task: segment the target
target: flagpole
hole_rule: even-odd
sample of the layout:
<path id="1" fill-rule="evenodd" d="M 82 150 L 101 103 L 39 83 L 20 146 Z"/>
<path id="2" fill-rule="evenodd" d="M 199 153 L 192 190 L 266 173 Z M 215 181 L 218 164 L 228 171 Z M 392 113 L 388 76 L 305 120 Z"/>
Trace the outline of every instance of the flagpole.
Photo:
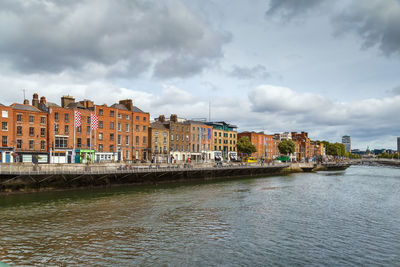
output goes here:
<path id="1" fill-rule="evenodd" d="M 90 142 L 89 146 L 90 160 L 92 159 L 92 153 L 91 149 L 92 145 L 92 112 L 90 115 Z"/>

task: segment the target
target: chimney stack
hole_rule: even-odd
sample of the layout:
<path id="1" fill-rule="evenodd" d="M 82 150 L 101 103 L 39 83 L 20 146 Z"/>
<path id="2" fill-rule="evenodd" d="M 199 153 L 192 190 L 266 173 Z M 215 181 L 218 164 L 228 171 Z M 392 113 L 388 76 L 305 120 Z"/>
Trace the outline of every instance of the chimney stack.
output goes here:
<path id="1" fill-rule="evenodd" d="M 171 121 L 176 123 L 177 121 L 177 115 L 175 114 L 171 114 L 170 118 L 170 122 Z"/>
<path id="2" fill-rule="evenodd" d="M 42 96 L 40 99 L 40 103 L 42 104 L 46 104 L 47 103 L 46 98 L 47 97 Z"/>
<path id="3" fill-rule="evenodd" d="M 124 105 L 129 111 L 133 111 L 133 103 L 132 99 L 126 99 L 124 100 L 120 100 L 119 103 L 120 104 Z"/>
<path id="4" fill-rule="evenodd" d="M 166 122 L 165 121 L 165 116 L 163 115 L 159 115 L 158 121 L 162 123 Z"/>
<path id="5" fill-rule="evenodd" d="M 39 94 L 35 93 L 34 92 L 32 102 L 32 106 L 36 107 L 37 109 L 39 106 L 39 102 L 38 95 Z"/>
<path id="6" fill-rule="evenodd" d="M 64 108 L 68 106 L 69 104 L 74 103 L 75 103 L 75 98 L 71 96 L 62 96 L 61 99 L 61 107 Z"/>
<path id="7" fill-rule="evenodd" d="M 23 103 L 25 105 L 29 105 L 29 100 L 27 99 L 25 99 Z"/>

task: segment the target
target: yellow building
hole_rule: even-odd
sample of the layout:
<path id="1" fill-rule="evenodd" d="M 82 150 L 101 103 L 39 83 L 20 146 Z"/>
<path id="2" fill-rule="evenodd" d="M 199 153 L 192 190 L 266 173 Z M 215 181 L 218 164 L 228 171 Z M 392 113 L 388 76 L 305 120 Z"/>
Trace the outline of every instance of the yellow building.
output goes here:
<path id="1" fill-rule="evenodd" d="M 209 122 L 205 123 L 213 127 L 213 132 L 212 136 L 214 149 L 214 159 L 218 160 L 223 159 L 228 160 L 232 160 L 237 158 L 237 126 L 228 124 L 224 122 Z"/>

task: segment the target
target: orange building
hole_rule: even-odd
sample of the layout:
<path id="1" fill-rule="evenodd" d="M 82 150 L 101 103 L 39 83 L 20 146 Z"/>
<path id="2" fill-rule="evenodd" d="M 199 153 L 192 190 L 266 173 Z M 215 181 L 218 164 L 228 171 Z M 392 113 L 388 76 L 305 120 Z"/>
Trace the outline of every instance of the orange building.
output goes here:
<path id="1" fill-rule="evenodd" d="M 238 134 L 238 139 L 245 136 L 249 138 L 252 144 L 256 147 L 257 150 L 258 151 L 248 156 L 254 157 L 258 159 L 262 159 L 271 160 L 279 156 L 279 152 L 277 148 L 278 142 L 279 144 L 279 139 L 276 139 L 275 135 L 270 135 L 266 134 L 263 132 L 243 132 Z M 240 154 L 239 152 L 239 156 L 243 157 L 247 157 L 241 153 Z"/>
<path id="2" fill-rule="evenodd" d="M 296 160 L 298 161 L 309 160 L 311 157 L 311 149 L 310 140 L 308 137 L 308 133 L 306 132 L 296 133 L 298 132 L 291 132 L 291 137 L 294 142 L 295 142 L 296 148 L 295 152 Z"/>

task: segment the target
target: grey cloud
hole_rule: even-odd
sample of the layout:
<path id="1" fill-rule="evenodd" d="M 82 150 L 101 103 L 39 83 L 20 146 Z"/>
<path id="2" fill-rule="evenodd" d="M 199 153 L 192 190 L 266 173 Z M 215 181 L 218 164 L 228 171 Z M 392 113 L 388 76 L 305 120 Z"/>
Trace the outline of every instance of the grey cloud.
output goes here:
<path id="1" fill-rule="evenodd" d="M 259 64 L 255 66 L 251 67 L 242 67 L 235 65 L 233 67 L 231 72 L 229 72 L 229 75 L 238 79 L 254 79 L 258 78 L 265 79 L 270 77 L 270 73 L 267 70 L 265 66 Z"/>
<path id="2" fill-rule="evenodd" d="M 266 13 L 267 16 L 279 15 L 286 19 L 289 19 L 295 16 L 306 13 L 306 12 L 322 3 L 325 0 L 271 0 L 269 6 L 269 8 Z"/>
<path id="3" fill-rule="evenodd" d="M 400 54 L 400 1 L 396 0 L 387 0 L 383 1 L 377 0 L 373 0 L 369 1 L 355 1 L 344 11 L 334 17 L 333 21 L 336 28 L 336 33 L 349 32 L 354 32 L 362 38 L 364 47 L 367 48 L 377 45 L 382 52 L 386 55 L 396 54 Z"/>
<path id="4" fill-rule="evenodd" d="M 396 87 L 395 87 L 391 90 L 389 91 L 394 95 L 400 95 L 400 85 Z"/>
<path id="5" fill-rule="evenodd" d="M 142 0 L 130 1 L 121 0 L 117 1 L 68 1 L 64 2 L 54 1 L 11 1 L 2 1 L 0 12 L 0 24 L 7 27 L 0 27 L 0 59 L 8 62 L 18 71 L 25 73 L 58 73 L 67 70 L 79 71 L 89 64 L 95 65 L 108 71 L 110 75 L 135 76 L 144 72 L 151 71 L 151 67 L 155 66 L 154 75 L 161 77 L 186 77 L 200 72 L 212 62 L 221 58 L 223 45 L 230 40 L 229 35 L 213 29 L 201 18 L 196 15 L 179 0 L 157 1 L 146 1 Z"/>
<path id="6" fill-rule="evenodd" d="M 398 105 L 400 101 L 400 95 L 393 97 L 382 98 L 378 99 L 374 98 L 361 100 L 347 103 L 334 102 L 319 95 L 308 93 L 299 93 L 287 88 L 274 86 L 264 85 L 249 91 L 248 95 L 250 108 L 255 114 L 276 116 L 279 120 L 287 122 L 288 128 L 307 129 L 318 132 L 322 128 L 335 131 L 339 137 L 342 134 L 347 133 L 361 140 L 371 140 L 381 138 L 382 133 L 395 136 L 400 132 L 400 119 L 397 115 Z"/>

